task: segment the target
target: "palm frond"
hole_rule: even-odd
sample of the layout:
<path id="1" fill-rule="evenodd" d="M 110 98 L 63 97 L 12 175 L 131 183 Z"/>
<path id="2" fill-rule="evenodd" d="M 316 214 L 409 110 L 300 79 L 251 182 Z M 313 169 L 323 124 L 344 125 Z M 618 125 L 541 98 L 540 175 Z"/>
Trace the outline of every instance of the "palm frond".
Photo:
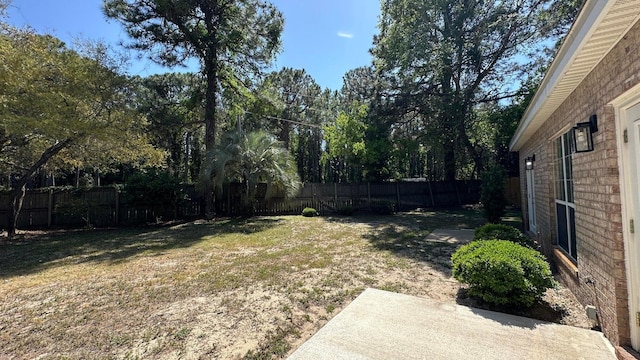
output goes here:
<path id="1" fill-rule="evenodd" d="M 245 202 L 250 202 L 255 196 L 257 184 L 263 182 L 267 184 L 266 198 L 270 198 L 278 194 L 283 194 L 288 198 L 294 197 L 299 191 L 301 184 L 296 165 L 289 153 L 283 146 L 282 142 L 278 141 L 272 134 L 262 131 L 248 133 L 233 131 L 225 134 L 219 145 L 207 154 L 206 161 L 202 171 L 200 180 L 203 184 L 209 181 L 213 181 L 217 191 L 222 190 L 222 183 L 240 179 L 246 186 L 246 197 Z"/>

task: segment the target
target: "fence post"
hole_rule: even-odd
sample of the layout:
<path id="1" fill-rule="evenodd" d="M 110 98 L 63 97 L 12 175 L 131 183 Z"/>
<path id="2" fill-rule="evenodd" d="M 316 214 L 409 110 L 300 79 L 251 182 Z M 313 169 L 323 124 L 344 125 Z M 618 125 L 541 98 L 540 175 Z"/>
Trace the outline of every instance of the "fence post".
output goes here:
<path id="1" fill-rule="evenodd" d="M 117 227 L 119 224 L 119 210 L 120 206 L 119 197 L 119 189 L 116 187 L 114 187 L 115 195 L 115 217 L 114 222 Z"/>
<path id="2" fill-rule="evenodd" d="M 52 222 L 53 198 L 53 188 L 51 188 L 49 189 L 48 198 L 48 206 L 47 211 L 48 209 L 47 218 L 47 227 L 51 227 L 52 226 Z"/>
<path id="3" fill-rule="evenodd" d="M 337 205 L 337 183 L 334 182 L 334 207 L 338 206 Z"/>

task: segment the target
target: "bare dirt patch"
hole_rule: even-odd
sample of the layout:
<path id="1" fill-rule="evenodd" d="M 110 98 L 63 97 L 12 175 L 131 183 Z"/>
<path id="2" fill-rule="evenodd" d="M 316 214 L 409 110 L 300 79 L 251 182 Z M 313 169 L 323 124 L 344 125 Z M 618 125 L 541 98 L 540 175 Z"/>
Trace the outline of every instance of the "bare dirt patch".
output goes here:
<path id="1" fill-rule="evenodd" d="M 401 213 L 391 217 L 346 217 L 324 218 L 283 217 L 191 223 L 164 227 L 33 235 L 2 246 L 0 252 L 0 358 L 231 359 L 281 358 L 292 352 L 368 286 L 453 303 L 487 307 L 467 297 L 461 285 L 451 277 L 450 256 L 459 244 L 425 240 L 435 228 L 470 229 L 482 223 L 477 211 L 461 211 Z M 586 328 L 591 326 L 581 307 L 567 289 L 561 287 L 547 292 L 543 303 L 520 314 Z"/>

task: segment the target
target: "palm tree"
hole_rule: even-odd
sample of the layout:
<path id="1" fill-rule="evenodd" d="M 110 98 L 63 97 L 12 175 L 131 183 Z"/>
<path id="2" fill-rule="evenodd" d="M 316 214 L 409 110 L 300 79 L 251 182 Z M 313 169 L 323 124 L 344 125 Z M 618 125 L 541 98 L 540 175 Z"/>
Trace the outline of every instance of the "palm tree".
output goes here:
<path id="1" fill-rule="evenodd" d="M 215 190 L 219 195 L 222 191 L 222 186 L 225 182 L 240 181 L 244 185 L 243 204 L 245 208 L 252 212 L 258 184 L 262 182 L 267 183 L 266 199 L 270 198 L 277 194 L 283 194 L 288 198 L 294 197 L 302 186 L 296 169 L 296 165 L 287 150 L 273 135 L 262 131 L 247 133 L 237 130 L 226 133 L 217 146 L 207 153 L 207 159 L 201 177 L 201 186 L 212 180 Z"/>

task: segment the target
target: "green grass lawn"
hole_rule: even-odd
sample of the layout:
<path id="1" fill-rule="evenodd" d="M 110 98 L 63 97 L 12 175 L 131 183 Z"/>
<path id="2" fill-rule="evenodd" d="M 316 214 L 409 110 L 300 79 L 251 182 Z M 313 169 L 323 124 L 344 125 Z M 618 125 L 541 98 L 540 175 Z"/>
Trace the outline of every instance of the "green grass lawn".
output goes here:
<path id="1" fill-rule="evenodd" d="M 483 223 L 481 214 L 474 210 L 453 210 L 440 212 L 414 212 L 385 217 L 268 217 L 197 222 L 161 227 L 28 234 L 0 248 L 0 358 L 82 359 L 87 358 L 263 358 L 280 357 L 312 334 L 332 316 L 368 286 L 454 301 L 459 285 L 451 279 L 448 258 L 454 249 L 451 244 L 428 245 L 422 241 L 435 228 L 473 228 Z"/>

